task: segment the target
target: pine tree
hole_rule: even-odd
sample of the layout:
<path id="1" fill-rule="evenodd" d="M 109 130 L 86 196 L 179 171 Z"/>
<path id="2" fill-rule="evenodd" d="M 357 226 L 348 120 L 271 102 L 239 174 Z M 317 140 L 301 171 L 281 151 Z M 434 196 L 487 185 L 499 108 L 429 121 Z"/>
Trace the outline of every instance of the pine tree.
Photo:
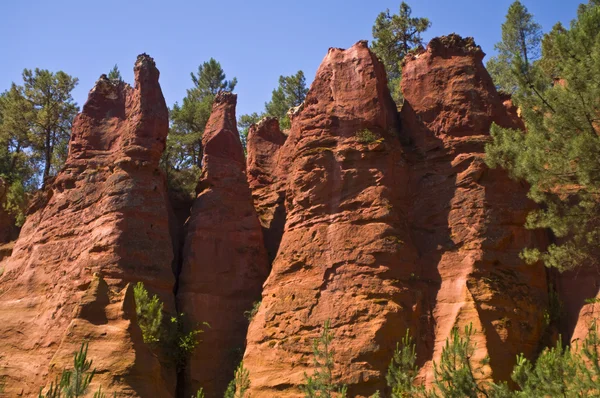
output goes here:
<path id="1" fill-rule="evenodd" d="M 66 158 L 73 119 L 79 110 L 70 93 L 77 84 L 78 80 L 61 71 L 55 73 L 37 68 L 33 71 L 26 68 L 23 72 L 23 86 L 13 84 L 10 90 L 4 93 L 0 101 L 1 114 L 0 135 L 2 173 L 18 179 L 26 186 L 34 182 L 38 166 L 44 180 L 59 170 Z"/>
<path id="2" fill-rule="evenodd" d="M 598 243 L 600 236 L 600 224 L 597 220 L 600 209 L 600 125 L 598 117 L 600 113 L 600 44 L 600 6 L 590 3 L 578 16 L 569 29 L 557 27 L 544 39 L 544 50 L 549 51 L 543 54 L 544 73 L 552 73 L 547 80 L 553 79 L 557 82 L 545 90 L 542 95 L 522 95 L 519 103 L 528 133 L 492 126 L 491 132 L 493 142 L 486 146 L 487 162 L 491 167 L 501 167 L 507 169 L 514 178 L 527 181 L 530 185 L 529 196 L 541 205 L 541 209 L 533 212 L 528 217 L 526 227 L 531 228 L 549 228 L 558 239 L 543 252 L 536 248 L 531 248 L 522 254 L 528 262 L 543 260 L 547 266 L 555 267 L 561 270 L 572 269 L 580 265 L 599 266 Z"/>
<path id="3" fill-rule="evenodd" d="M 214 99 L 218 91 L 233 91 L 237 83 L 237 79 L 226 80 L 226 76 L 219 62 L 212 58 L 198 67 L 197 73 L 191 73 L 193 87 L 187 90 L 187 94 L 181 104 L 175 103 L 170 112 L 171 126 L 166 148 L 161 161 L 161 167 L 165 170 L 169 187 L 186 195 L 192 196 L 202 168 L 202 161 L 203 153 L 202 138 L 205 126 L 210 116 Z"/>
<path id="4" fill-rule="evenodd" d="M 110 71 L 107 77 L 109 78 L 107 79 L 122 81 L 122 77 L 118 68 L 117 64 L 115 64 L 113 68 Z"/>
<path id="5" fill-rule="evenodd" d="M 533 63 L 539 58 L 542 35 L 541 26 L 535 22 L 532 15 L 520 1 L 516 0 L 509 7 L 505 22 L 502 26 L 502 41 L 495 45 L 498 55 L 490 59 L 487 64 L 487 68 L 498 88 L 509 93 L 515 93 L 519 87 L 524 85 L 528 87 L 535 84 L 537 80 L 536 73 Z"/>
<path id="6" fill-rule="evenodd" d="M 430 21 L 426 18 L 412 17 L 412 9 L 404 0 L 399 7 L 399 14 L 390 14 L 389 9 L 379 14 L 372 29 L 372 33 L 374 39 L 371 46 L 373 51 L 384 65 L 387 73 L 388 83 L 393 97 L 397 104 L 401 104 L 402 100 L 402 95 L 400 89 L 400 85 L 402 62 L 405 56 L 413 49 L 423 45 L 421 34 L 431 27 Z"/>
<path id="7" fill-rule="evenodd" d="M 277 117 L 282 130 L 288 129 L 292 126 L 287 112 L 292 108 L 300 106 L 304 101 L 308 92 L 308 89 L 303 71 L 299 70 L 296 74 L 289 76 L 279 76 L 279 86 L 272 91 L 272 96 L 270 101 L 265 104 L 265 111 L 261 113 L 255 113 L 242 115 L 238 120 L 238 127 L 244 147 L 247 138 L 249 127 L 267 116 L 272 117 Z"/>
<path id="8" fill-rule="evenodd" d="M 290 109 L 302 105 L 308 91 L 305 78 L 303 71 L 299 70 L 295 75 L 287 76 L 280 76 L 278 87 L 272 93 L 272 97 L 271 101 L 265 104 L 265 112 L 267 116 L 275 117 L 279 118 L 281 129 L 290 129 L 290 121 L 287 114 Z"/>
<path id="9" fill-rule="evenodd" d="M 332 397 L 342 398 L 346 398 L 346 386 L 339 386 L 334 383 L 333 375 L 334 363 L 334 350 L 330 348 L 334 336 L 330 331 L 330 323 L 328 319 L 324 324 L 323 330 L 321 336 L 313 342 L 314 365 L 316 369 L 311 377 L 305 373 L 305 384 L 301 387 L 304 393 L 306 398 L 334 398 Z"/>
<path id="10" fill-rule="evenodd" d="M 425 397 L 425 390 L 423 386 L 416 386 L 415 381 L 418 371 L 416 350 L 416 346 L 408 329 L 406 335 L 397 346 L 387 372 L 386 380 L 388 385 L 391 389 L 391 398 Z"/>
<path id="11" fill-rule="evenodd" d="M 244 368 L 242 361 L 236 369 L 234 375 L 234 379 L 230 382 L 224 395 L 224 398 L 246 398 L 246 393 L 250 387 L 250 381 L 249 374 L 248 370 Z"/>
<path id="12" fill-rule="evenodd" d="M 95 369 L 90 371 L 92 364 L 92 360 L 87 359 L 88 343 L 82 343 L 79 352 L 74 352 L 74 366 L 72 370 L 63 370 L 61 377 L 56 379 L 56 381 L 51 383 L 46 393 L 43 393 L 43 388 L 40 388 L 38 398 L 77 398 L 85 395 L 95 374 Z M 99 398 L 104 396 L 100 386 L 98 391 L 94 394 L 94 398 Z"/>

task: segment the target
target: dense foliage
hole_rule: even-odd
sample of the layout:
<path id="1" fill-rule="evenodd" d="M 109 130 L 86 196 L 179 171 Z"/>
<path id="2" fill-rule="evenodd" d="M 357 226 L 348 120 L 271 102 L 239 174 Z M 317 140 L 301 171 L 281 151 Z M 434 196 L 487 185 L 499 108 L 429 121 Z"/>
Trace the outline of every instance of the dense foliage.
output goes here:
<path id="1" fill-rule="evenodd" d="M 494 141 L 486 147 L 488 165 L 492 167 L 504 167 L 513 177 L 527 181 L 530 185 L 529 196 L 541 205 L 540 209 L 530 214 L 527 221 L 528 228 L 549 228 L 557 239 L 543 252 L 534 247 L 524 253 L 524 257 L 532 262 L 542 259 L 547 265 L 561 270 L 574 268 L 579 265 L 598 266 L 598 250 L 600 202 L 600 86 L 600 7 L 595 1 L 580 7 L 577 19 L 567 29 L 558 23 L 544 38 L 542 44 L 543 54 L 539 63 L 530 67 L 535 71 L 527 76 L 521 67 L 522 59 L 510 68 L 511 74 L 518 83 L 514 98 L 521 110 L 527 132 L 505 129 L 495 125 L 491 132 Z"/>
<path id="2" fill-rule="evenodd" d="M 37 68 L 33 71 L 25 68 L 22 75 L 23 81 L 22 85 L 12 84 L 10 89 L 0 95 L 0 175 L 7 186 L 7 200 L 4 206 L 17 220 L 18 226 L 24 221 L 23 211 L 26 194 L 35 190 L 50 176 L 55 174 L 62 167 L 67 155 L 72 123 L 79 109 L 70 94 L 79 81 L 61 71 L 54 73 L 47 70 Z"/>
<path id="3" fill-rule="evenodd" d="M 422 35 L 431 25 L 430 19 L 419 17 L 412 17 L 412 9 L 404 0 L 400 5 L 398 14 L 390 14 L 389 9 L 379 14 L 372 29 L 373 38 L 372 49 L 384 65 L 387 73 L 389 87 L 393 97 L 399 106 L 403 101 L 400 89 L 402 62 L 406 55 L 413 49 L 423 45 Z"/>

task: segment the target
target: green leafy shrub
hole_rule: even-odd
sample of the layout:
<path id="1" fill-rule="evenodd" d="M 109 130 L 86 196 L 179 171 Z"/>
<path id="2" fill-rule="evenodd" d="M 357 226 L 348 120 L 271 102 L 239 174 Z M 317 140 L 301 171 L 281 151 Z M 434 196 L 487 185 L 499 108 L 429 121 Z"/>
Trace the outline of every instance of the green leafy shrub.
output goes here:
<path id="1" fill-rule="evenodd" d="M 330 331 L 330 323 L 328 319 L 324 325 L 321 336 L 313 341 L 314 365 L 316 369 L 311 377 L 305 373 L 305 383 L 301 388 L 305 394 L 305 398 L 330 398 L 334 397 L 345 398 L 347 393 L 347 389 L 345 385 L 339 386 L 333 382 L 334 357 L 335 352 L 330 346 L 333 339 L 333 335 Z"/>
<path id="2" fill-rule="evenodd" d="M 185 315 L 181 313 L 171 317 L 167 326 L 163 322 L 163 304 L 156 295 L 150 296 L 142 282 L 138 282 L 134 288 L 134 295 L 136 303 L 136 312 L 138 319 L 138 324 L 142 331 L 144 342 L 153 345 L 162 343 L 164 347 L 171 357 L 178 371 L 183 370 L 186 362 L 200 342 L 198 338 L 203 331 L 201 328 L 193 328 L 187 332 L 184 320 Z M 204 326 L 210 326 L 206 323 L 203 323 Z"/>

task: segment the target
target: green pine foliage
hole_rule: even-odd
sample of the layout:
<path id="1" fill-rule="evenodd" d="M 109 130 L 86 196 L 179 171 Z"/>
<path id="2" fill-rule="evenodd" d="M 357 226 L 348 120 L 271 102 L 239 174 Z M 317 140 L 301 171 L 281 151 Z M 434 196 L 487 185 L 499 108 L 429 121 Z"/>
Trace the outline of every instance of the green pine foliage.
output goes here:
<path id="1" fill-rule="evenodd" d="M 163 316 L 163 304 L 158 297 L 159 296 L 154 295 L 151 297 L 141 281 L 134 286 L 134 294 L 136 305 L 136 311 L 138 323 L 142 332 L 144 343 L 153 344 L 160 341 L 161 335 Z"/>
<path id="2" fill-rule="evenodd" d="M 559 339 L 555 346 L 544 350 L 534 364 L 522 356 L 517 357 L 517 362 L 511 378 L 519 385 L 521 391 L 515 394 L 520 397 L 541 397 L 545 396 L 568 397 L 600 397 L 600 360 L 599 356 L 600 340 L 598 335 L 596 321 L 590 324 L 588 332 L 580 350 L 578 346 L 572 347 L 564 346 Z"/>
<path id="3" fill-rule="evenodd" d="M 252 309 L 249 310 L 244 312 L 245 317 L 247 318 L 250 323 L 258 312 L 261 304 L 261 301 L 257 301 L 253 303 L 253 305 Z"/>
<path id="4" fill-rule="evenodd" d="M 203 152 L 202 138 L 206 124 L 210 116 L 214 99 L 217 93 L 221 91 L 234 91 L 238 79 L 227 80 L 226 75 L 219 62 L 212 58 L 198 67 L 197 73 L 190 73 L 193 87 L 187 90 L 187 94 L 181 103 L 175 103 L 170 111 L 171 125 L 166 147 L 161 160 L 161 166 L 166 174 L 168 186 L 173 191 L 190 198 L 194 197 L 195 188 L 201 173 Z"/>
<path id="5" fill-rule="evenodd" d="M 300 106 L 304 101 L 308 92 L 305 76 L 301 69 L 296 74 L 288 76 L 280 76 L 278 87 L 273 90 L 271 100 L 265 104 L 265 108 L 264 112 L 241 115 L 238 121 L 238 127 L 245 143 L 248 133 L 249 127 L 256 123 L 264 117 L 274 117 L 278 118 L 281 130 L 285 130 L 291 128 L 291 123 L 287 112 L 292 108 Z"/>
<path id="6" fill-rule="evenodd" d="M 402 105 L 403 99 L 400 87 L 402 62 L 406 55 L 413 49 L 423 45 L 422 33 L 431 27 L 431 23 L 427 18 L 417 17 L 412 17 L 412 9 L 404 0 L 400 5 L 398 14 L 390 14 L 389 9 L 379 14 L 372 29 L 373 39 L 371 47 L 373 51 L 384 65 L 387 73 L 388 83 L 392 96 L 398 105 Z"/>
<path id="7" fill-rule="evenodd" d="M 535 79 L 534 75 L 535 71 L 533 63 L 539 59 L 542 36 L 541 26 L 535 22 L 533 16 L 520 1 L 516 0 L 509 7 L 505 22 L 502 26 L 502 41 L 494 45 L 498 55 L 490 59 L 487 64 L 487 68 L 494 81 L 499 89 L 511 94 L 515 93 L 523 83 L 532 84 Z"/>
<path id="8" fill-rule="evenodd" d="M 8 90 L 0 94 L 0 176 L 8 187 L 7 200 L 3 207 L 16 218 L 18 227 L 24 222 L 24 210 L 27 196 L 39 188 L 40 183 L 56 173 L 63 165 L 67 155 L 72 123 L 78 108 L 71 95 L 79 80 L 61 71 L 55 73 L 37 68 L 33 71 L 25 68 L 22 75 L 23 81 L 21 85 L 13 83 Z"/>
<path id="9" fill-rule="evenodd" d="M 544 251 L 532 247 L 523 253 L 523 258 L 529 262 L 543 260 L 546 265 L 561 270 L 572 269 L 582 264 L 598 267 L 598 243 L 600 235 L 600 224 L 596 220 L 600 210 L 599 202 L 600 188 L 600 126 L 598 117 L 600 111 L 600 7 L 591 2 L 582 8 L 576 20 L 571 23 L 570 30 L 558 25 L 544 38 L 542 63 L 543 79 L 547 83 L 543 90 L 533 89 L 525 83 L 521 83 L 516 94 L 516 100 L 521 109 L 527 132 L 507 129 L 494 125 L 491 130 L 493 142 L 486 146 L 487 162 L 491 167 L 501 167 L 507 169 L 514 178 L 527 181 L 530 185 L 529 196 L 541 205 L 541 209 L 533 212 L 528 217 L 526 227 L 531 228 L 548 228 L 559 239 Z M 541 83 L 535 87 L 544 87 Z"/>
<path id="10" fill-rule="evenodd" d="M 249 371 L 244 368 L 243 362 L 240 362 L 234 374 L 234 378 L 229 384 L 224 395 L 224 398 L 245 398 L 248 396 L 246 394 L 250 387 Z"/>
<path id="11" fill-rule="evenodd" d="M 306 398 L 334 398 L 345 398 L 347 393 L 345 385 L 339 387 L 334 381 L 333 375 L 334 363 L 334 357 L 335 351 L 330 347 L 333 340 L 333 335 L 330 330 L 330 322 L 328 319 L 324 324 L 321 336 L 313 341 L 313 359 L 315 370 L 312 376 L 308 376 L 305 372 L 305 384 L 301 387 L 304 393 Z"/>
<path id="12" fill-rule="evenodd" d="M 408 329 L 405 336 L 394 352 L 386 377 L 387 384 L 391 390 L 391 398 L 425 397 L 425 391 L 424 387 L 415 385 L 415 380 L 418 373 L 418 367 L 416 363 L 417 358 L 416 351 L 416 346 L 410 334 Z"/>
<path id="13" fill-rule="evenodd" d="M 108 79 L 120 81 L 123 81 L 122 77 L 118 68 L 118 66 L 116 63 L 113 68 L 110 71 L 108 75 L 107 74 Z"/>
<path id="14" fill-rule="evenodd" d="M 480 384 L 477 378 L 483 376 L 483 366 L 487 364 L 488 359 L 486 358 L 480 363 L 474 363 L 471 358 L 475 352 L 476 345 L 471 340 L 474 333 L 471 323 L 465 327 L 462 336 L 458 328 L 453 328 L 451 335 L 442 351 L 441 358 L 439 363 L 434 363 L 434 387 L 433 396 L 439 396 L 449 398 L 462 398 L 467 397 L 476 398 L 482 395 L 487 395 L 487 391 L 491 387 Z"/>
<path id="15" fill-rule="evenodd" d="M 88 343 L 82 343 L 79 352 L 74 353 L 74 365 L 72 370 L 63 370 L 60 378 L 51 383 L 45 394 L 41 387 L 38 398 L 76 398 L 85 396 L 95 374 L 95 369 L 91 370 L 92 360 L 87 359 Z M 93 394 L 94 398 L 101 398 L 105 397 L 101 387 Z"/>

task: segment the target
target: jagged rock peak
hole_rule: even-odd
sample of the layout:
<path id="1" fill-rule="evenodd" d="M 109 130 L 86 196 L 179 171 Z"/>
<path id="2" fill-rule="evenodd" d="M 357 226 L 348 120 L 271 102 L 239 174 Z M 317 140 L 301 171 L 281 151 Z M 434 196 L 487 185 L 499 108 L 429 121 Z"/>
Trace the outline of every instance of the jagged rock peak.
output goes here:
<path id="1" fill-rule="evenodd" d="M 245 169 L 245 157 L 237 128 L 236 111 L 237 95 L 230 92 L 219 92 L 216 96 L 213 105 L 211 115 L 207 123 L 203 137 L 204 153 L 205 157 L 209 156 L 225 158 L 231 159 L 242 165 Z"/>
<path id="2" fill-rule="evenodd" d="M 227 91 L 222 91 L 218 92 L 215 98 L 214 103 L 218 104 L 225 103 L 236 106 L 237 102 L 237 94 Z"/>
<path id="3" fill-rule="evenodd" d="M 428 44 L 426 49 L 421 47 L 410 53 L 405 58 L 403 62 L 405 63 L 418 57 L 425 52 L 429 53 L 433 56 L 441 56 L 446 57 L 458 55 L 471 55 L 481 60 L 483 59 L 485 55 L 480 46 L 476 44 L 473 37 L 467 37 L 465 38 L 455 33 L 447 35 L 433 38 Z"/>

